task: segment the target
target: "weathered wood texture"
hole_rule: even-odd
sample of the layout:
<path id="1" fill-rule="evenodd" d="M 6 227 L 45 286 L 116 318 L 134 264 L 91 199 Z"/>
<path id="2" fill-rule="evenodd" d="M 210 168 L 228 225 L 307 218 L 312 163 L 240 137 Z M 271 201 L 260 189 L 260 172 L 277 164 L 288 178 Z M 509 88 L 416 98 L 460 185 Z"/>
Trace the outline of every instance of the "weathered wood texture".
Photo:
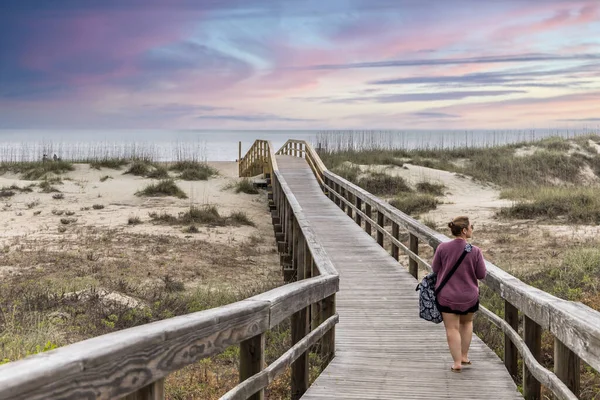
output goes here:
<path id="1" fill-rule="evenodd" d="M 473 341 L 471 356 L 474 364 L 458 375 L 450 371 L 451 359 L 447 346 L 443 326 L 429 323 L 418 318 L 418 300 L 414 278 L 396 261 L 323 193 L 310 168 L 303 159 L 282 155 L 277 156 L 279 171 L 294 194 L 318 241 L 340 275 L 340 290 L 336 295 L 335 308 L 340 320 L 335 332 L 335 357 L 302 398 L 311 400 L 328 398 L 351 399 L 407 399 L 411 398 L 444 399 L 516 399 L 521 398 L 503 364 L 491 350 L 475 337 Z"/>
<path id="2" fill-rule="evenodd" d="M 567 347 L 595 370 L 600 371 L 600 313 L 580 303 L 576 303 L 563 300 L 528 285 L 492 264 L 486 261 L 486 265 L 488 273 L 484 281 L 486 285 L 512 304 L 526 316 L 537 323 L 543 329 L 548 330 Z M 435 249 L 441 243 L 451 239 L 429 228 L 410 217 L 400 212 L 388 203 L 342 178 L 328 171 L 324 171 L 325 179 L 348 193 L 361 198 L 363 203 L 371 209 L 373 213 L 383 214 L 386 219 L 396 223 Z"/>

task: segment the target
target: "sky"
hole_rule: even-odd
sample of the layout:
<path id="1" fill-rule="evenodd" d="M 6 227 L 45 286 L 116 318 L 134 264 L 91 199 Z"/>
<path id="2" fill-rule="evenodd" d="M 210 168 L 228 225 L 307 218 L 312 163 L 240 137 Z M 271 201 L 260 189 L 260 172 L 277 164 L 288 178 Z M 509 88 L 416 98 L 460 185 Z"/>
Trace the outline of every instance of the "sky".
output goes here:
<path id="1" fill-rule="evenodd" d="M 600 126 L 600 0 L 171 0 L 1 0 L 0 5 L 0 129 L 520 129 L 535 129 Z"/>

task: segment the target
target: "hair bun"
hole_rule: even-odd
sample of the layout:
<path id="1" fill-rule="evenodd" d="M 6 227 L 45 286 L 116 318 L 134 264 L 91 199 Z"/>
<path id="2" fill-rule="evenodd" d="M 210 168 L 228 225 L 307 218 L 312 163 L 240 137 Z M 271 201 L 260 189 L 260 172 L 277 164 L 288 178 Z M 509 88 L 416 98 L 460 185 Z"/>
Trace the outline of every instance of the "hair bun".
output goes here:
<path id="1" fill-rule="evenodd" d="M 453 225 L 455 225 L 453 221 L 452 221 L 448 223 L 448 227 L 451 228 L 455 226 Z"/>

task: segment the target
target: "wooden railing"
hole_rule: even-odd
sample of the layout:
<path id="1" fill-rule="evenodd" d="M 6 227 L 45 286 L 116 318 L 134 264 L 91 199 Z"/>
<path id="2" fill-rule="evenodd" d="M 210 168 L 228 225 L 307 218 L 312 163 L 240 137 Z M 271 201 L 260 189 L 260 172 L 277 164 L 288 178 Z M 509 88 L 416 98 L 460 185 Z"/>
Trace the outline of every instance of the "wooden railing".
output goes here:
<path id="1" fill-rule="evenodd" d="M 297 157 L 301 157 L 305 158 L 316 177 L 322 189 L 324 189 L 324 185 L 323 174 L 327 169 L 318 155 L 310 144 L 304 141 L 294 140 L 288 140 L 280 149 L 276 154 L 281 155 L 291 155 Z"/>
<path id="2" fill-rule="evenodd" d="M 600 313 L 582 304 L 563 300 L 528 285 L 486 260 L 487 274 L 484 283 L 504 300 L 504 319 L 480 306 L 481 313 L 503 331 L 505 344 L 504 363 L 509 373 L 514 377 L 518 376 L 518 353 L 523 359 L 523 391 L 526 399 L 541 399 L 541 383 L 560 399 L 577 399 L 580 389 L 580 360 L 584 361 L 596 371 L 600 371 Z M 417 279 L 420 268 L 431 271 L 430 264 L 419 256 L 419 240 L 435 250 L 438 245 L 451 239 L 429 228 L 382 200 L 354 184 L 327 170 L 322 169 L 323 189 L 333 202 L 341 208 L 370 234 L 375 233 L 377 243 L 384 247 L 384 238 L 390 246 L 391 256 L 398 259 L 400 250 L 409 257 L 408 272 Z M 548 330 L 554 337 L 554 371 L 549 371 L 540 364 L 542 330 Z M 297 141 L 288 141 L 286 154 L 302 157 L 303 153 L 290 151 L 296 147 L 311 149 L 309 144 Z M 400 227 L 408 233 L 407 244 L 400 242 Z M 523 339 L 519 334 L 519 310 L 523 316 Z M 319 164 L 314 155 L 309 164 Z"/>
<path id="3" fill-rule="evenodd" d="M 238 161 L 239 173 L 239 177 L 249 177 L 261 174 L 264 174 L 270 176 L 273 174 L 273 167 L 271 161 L 275 157 L 272 157 L 272 147 L 268 141 L 262 140 L 256 140 L 247 152 L 242 158 L 241 153 L 242 145 L 239 141 L 239 149 L 240 157 Z"/>
<path id="4" fill-rule="evenodd" d="M 254 161 L 246 164 L 246 168 L 255 168 L 260 156 L 272 173 L 270 177 L 272 190 L 271 203 L 273 219 L 281 229 L 276 231 L 296 276 L 297 281 L 236 303 L 204 311 L 176 317 L 97 337 L 0 366 L 0 400 L 71 399 L 164 399 L 164 379 L 172 372 L 222 351 L 232 345 L 240 345 L 240 384 L 224 395 L 223 399 L 263 399 L 263 389 L 290 364 L 292 369 L 292 399 L 297 399 L 307 390 L 309 375 L 307 351 L 320 340 L 320 354 L 326 361 L 334 357 L 334 327 L 338 320 L 335 310 L 335 295 L 339 287 L 339 278 L 330 260 L 316 239 L 308 222 L 284 179 L 279 173 L 270 142 L 260 141 L 253 145 Z M 292 347 L 268 367 L 264 368 L 265 333 L 291 316 Z"/>

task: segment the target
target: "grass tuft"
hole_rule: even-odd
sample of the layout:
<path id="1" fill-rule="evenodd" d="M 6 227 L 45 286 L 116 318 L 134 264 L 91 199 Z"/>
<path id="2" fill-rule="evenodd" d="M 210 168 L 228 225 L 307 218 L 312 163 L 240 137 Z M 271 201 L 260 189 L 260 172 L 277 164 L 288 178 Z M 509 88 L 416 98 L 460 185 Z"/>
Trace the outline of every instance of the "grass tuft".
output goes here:
<path id="1" fill-rule="evenodd" d="M 157 183 L 150 184 L 140 191 L 136 192 L 136 196 L 172 196 L 184 199 L 188 197 L 176 184 L 173 179 L 165 179 L 161 180 Z"/>
<path id="2" fill-rule="evenodd" d="M 413 193 L 409 194 L 404 194 L 389 201 L 390 204 L 406 214 L 413 215 L 423 213 L 437 208 L 438 200 L 433 196 L 429 194 L 422 194 Z"/>
<path id="3" fill-rule="evenodd" d="M 416 188 L 418 192 L 430 194 L 436 196 L 443 196 L 444 194 L 444 190 L 446 186 L 442 184 L 438 184 L 425 181 L 424 181 L 416 183 Z"/>
<path id="4" fill-rule="evenodd" d="M 259 193 L 258 189 L 254 186 L 253 182 L 249 179 L 245 178 L 234 184 L 235 189 L 235 193 L 257 194 Z"/>
<path id="5" fill-rule="evenodd" d="M 412 192 L 412 190 L 403 178 L 398 176 L 394 176 L 381 172 L 374 172 L 362 178 L 358 181 L 358 185 L 364 189 L 376 195 L 391 196 L 397 195 L 398 193 L 405 192 Z"/>

